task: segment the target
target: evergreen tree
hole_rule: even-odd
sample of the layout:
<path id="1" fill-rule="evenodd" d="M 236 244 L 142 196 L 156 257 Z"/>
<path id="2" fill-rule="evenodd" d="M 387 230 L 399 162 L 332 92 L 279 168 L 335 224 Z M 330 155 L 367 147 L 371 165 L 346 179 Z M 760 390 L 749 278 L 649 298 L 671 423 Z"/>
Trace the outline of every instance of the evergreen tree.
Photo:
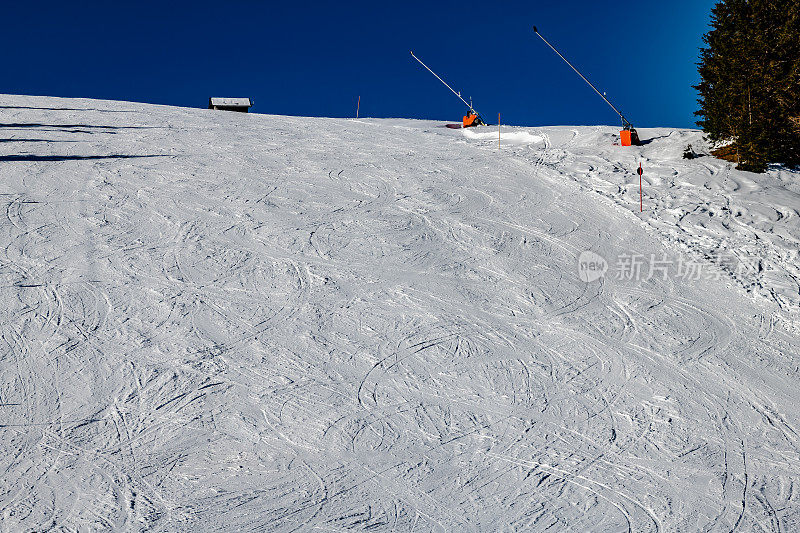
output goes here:
<path id="1" fill-rule="evenodd" d="M 712 10 L 711 31 L 703 37 L 706 47 L 701 50 L 699 69 L 701 81 L 695 88 L 699 93 L 700 110 L 696 114 L 703 118 L 698 123 L 714 141 L 733 139 L 738 152 L 739 168 L 763 173 L 770 162 L 800 165 L 800 3 L 796 0 L 721 0 Z"/>

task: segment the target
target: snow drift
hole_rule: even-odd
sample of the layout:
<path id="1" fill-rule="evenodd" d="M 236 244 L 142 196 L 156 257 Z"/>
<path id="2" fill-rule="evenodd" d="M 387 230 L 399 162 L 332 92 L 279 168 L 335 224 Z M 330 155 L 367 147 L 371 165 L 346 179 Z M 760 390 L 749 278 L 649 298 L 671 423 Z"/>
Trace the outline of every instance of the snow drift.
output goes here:
<path id="1" fill-rule="evenodd" d="M 680 155 L 688 142 L 703 151 L 699 132 L 642 129 L 643 148 L 613 146 L 615 128 L 520 128 L 507 132 L 522 141 L 497 151 L 495 132 L 478 129 L 476 139 L 426 121 L 317 119 L 240 114 L 103 101 L 3 96 L 1 100 L 0 193 L 5 217 L 0 227 L 0 468 L 0 528 L 6 530 L 81 529 L 172 530 L 575 531 L 797 530 L 800 525 L 798 306 L 798 175 L 780 168 L 758 177 L 706 157 L 686 162 Z M 644 213 L 638 213 L 638 162 L 644 163 Z"/>

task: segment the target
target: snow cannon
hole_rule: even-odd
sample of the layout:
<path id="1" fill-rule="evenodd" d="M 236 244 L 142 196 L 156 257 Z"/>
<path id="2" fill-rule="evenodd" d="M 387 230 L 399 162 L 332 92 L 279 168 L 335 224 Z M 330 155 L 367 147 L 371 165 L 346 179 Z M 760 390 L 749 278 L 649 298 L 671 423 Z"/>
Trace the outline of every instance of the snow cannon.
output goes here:
<path id="1" fill-rule="evenodd" d="M 469 103 L 462 97 L 460 92 L 457 92 L 438 75 L 433 71 L 411 51 L 411 56 L 443 84 L 466 105 L 468 106 L 468 110 L 467 115 L 463 117 L 463 123 L 462 127 L 466 128 L 485 124 L 478 113 L 474 109 L 472 105 L 471 98 Z"/>
<path id="2" fill-rule="evenodd" d="M 548 41 L 539 33 L 537 27 L 533 26 L 534 31 L 544 42 L 549 47 L 577 74 L 612 108 L 621 119 L 622 123 L 622 129 L 620 133 L 621 146 L 637 146 L 641 144 L 637 131 L 629 121 L 624 116 L 607 98 L 604 93 L 602 93 L 574 66 Z"/>
<path id="3" fill-rule="evenodd" d="M 463 128 L 474 127 L 481 125 L 484 125 L 484 123 L 480 116 L 471 109 L 467 113 L 463 118 L 462 125 Z"/>
<path id="4" fill-rule="evenodd" d="M 638 146 L 642 144 L 638 136 L 638 133 L 634 127 L 629 123 L 623 125 L 623 128 L 620 132 L 620 140 L 622 146 Z"/>

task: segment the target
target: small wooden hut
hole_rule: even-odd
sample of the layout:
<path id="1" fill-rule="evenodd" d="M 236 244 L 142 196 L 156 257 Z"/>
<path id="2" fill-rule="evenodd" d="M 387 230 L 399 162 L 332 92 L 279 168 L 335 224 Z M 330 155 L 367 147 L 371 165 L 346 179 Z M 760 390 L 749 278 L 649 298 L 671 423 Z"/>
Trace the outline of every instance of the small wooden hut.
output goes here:
<path id="1" fill-rule="evenodd" d="M 243 112 L 247 113 L 252 104 L 250 98 L 233 98 L 211 97 L 209 101 L 208 109 Z"/>

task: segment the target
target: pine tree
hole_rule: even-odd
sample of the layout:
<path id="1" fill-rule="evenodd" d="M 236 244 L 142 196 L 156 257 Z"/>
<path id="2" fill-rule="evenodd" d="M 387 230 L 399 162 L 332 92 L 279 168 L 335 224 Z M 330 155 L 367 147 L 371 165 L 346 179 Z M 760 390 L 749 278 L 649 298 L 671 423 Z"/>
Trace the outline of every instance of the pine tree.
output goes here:
<path id="1" fill-rule="evenodd" d="M 696 87 L 700 96 L 700 109 L 696 114 L 703 118 L 698 123 L 713 140 L 733 139 L 738 153 L 738 168 L 762 173 L 771 161 L 791 165 L 800 164 L 800 87 L 800 6 L 796 0 L 722 0 L 712 10 L 711 31 L 703 37 L 706 47 L 702 49 L 698 66 L 702 81 Z"/>
<path id="2" fill-rule="evenodd" d="M 785 21 L 776 39 L 776 45 L 781 54 L 781 69 L 783 73 L 783 82 L 778 88 L 777 101 L 787 122 L 785 128 L 784 141 L 787 147 L 783 150 L 786 155 L 785 162 L 790 165 L 796 166 L 800 165 L 800 2 L 795 0 L 788 2 L 790 6 L 785 16 Z"/>

